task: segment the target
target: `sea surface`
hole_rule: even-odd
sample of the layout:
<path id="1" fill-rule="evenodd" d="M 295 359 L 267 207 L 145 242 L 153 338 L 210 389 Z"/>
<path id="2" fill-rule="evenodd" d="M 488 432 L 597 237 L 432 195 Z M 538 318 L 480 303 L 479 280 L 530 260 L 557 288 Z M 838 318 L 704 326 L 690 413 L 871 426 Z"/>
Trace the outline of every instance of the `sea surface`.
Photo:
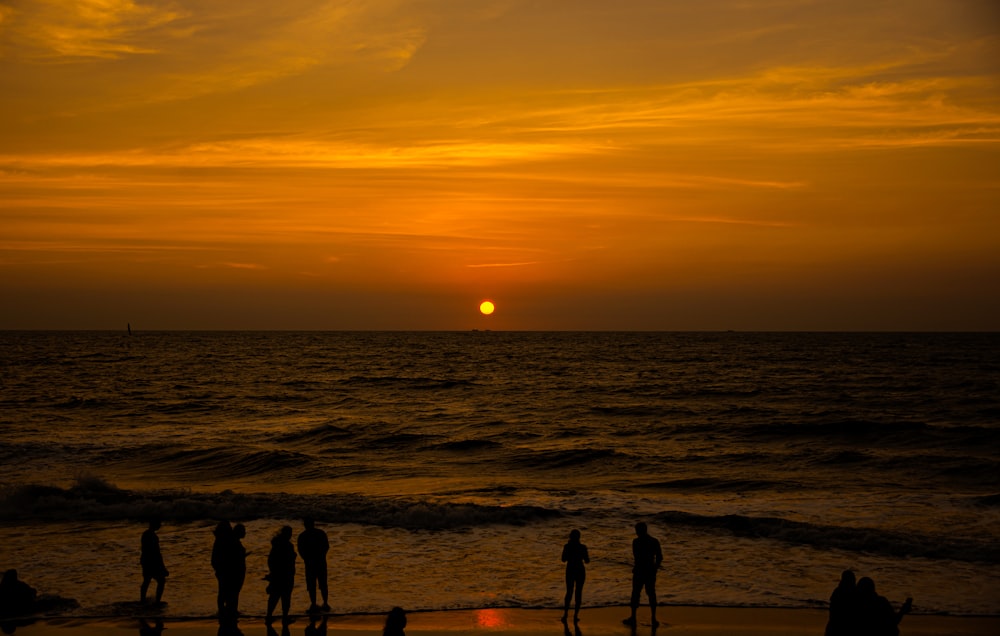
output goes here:
<path id="1" fill-rule="evenodd" d="M 215 610 L 215 583 L 209 561 L 214 524 L 222 518 L 248 525 L 249 572 L 240 608 L 251 615 L 264 613 L 267 542 L 284 523 L 300 531 L 302 516 L 313 516 L 330 537 L 330 600 L 334 612 L 501 607 L 560 607 L 564 590 L 560 551 L 571 529 L 579 528 L 592 556 L 583 602 L 590 606 L 628 603 L 633 524 L 642 519 L 663 545 L 666 560 L 658 582 L 661 603 L 822 608 L 845 567 L 875 579 L 879 592 L 897 604 L 911 595 L 917 612 L 1000 615 L 1000 334 L 447 332 L 41 332 L 0 332 L 0 570 L 12 567 L 41 592 L 78 600 L 70 615 L 103 616 L 138 613 L 139 539 L 149 516 L 162 517 L 161 544 L 168 569 L 165 616 L 211 616 Z M 301 578 L 293 596 L 293 611 L 305 611 L 308 601 Z"/>

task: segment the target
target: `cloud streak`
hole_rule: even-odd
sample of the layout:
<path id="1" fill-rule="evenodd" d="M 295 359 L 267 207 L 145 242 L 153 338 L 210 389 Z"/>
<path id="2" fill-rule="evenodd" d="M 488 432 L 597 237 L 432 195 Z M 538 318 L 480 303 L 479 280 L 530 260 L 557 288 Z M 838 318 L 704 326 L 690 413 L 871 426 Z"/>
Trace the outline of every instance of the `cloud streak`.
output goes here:
<path id="1" fill-rule="evenodd" d="M 681 287 L 747 298 L 746 289 L 780 288 L 772 315 L 781 316 L 820 281 L 866 312 L 865 298 L 884 297 L 942 263 L 978 282 L 997 269 L 1000 197 L 1000 37 L 982 16 L 997 14 L 986 1 L 906 0 L 633 1 L 613 6 L 603 0 L 550 1 L 256 0 L 0 0 L 0 282 L 40 290 L 70 281 L 111 288 L 120 280 L 147 289 L 297 287 L 310 293 L 362 288 L 374 298 L 403 289 L 422 297 L 497 296 L 508 306 L 550 306 L 555 293 L 594 295 L 626 288 L 656 300 Z M 928 287 L 927 312 L 940 311 L 945 293 Z M 897 281 L 880 287 L 870 272 L 898 271 Z"/>
<path id="2" fill-rule="evenodd" d="M 144 55 L 158 52 L 159 48 L 146 42 L 145 38 L 151 33 L 162 30 L 186 15 L 174 2 L 139 4 L 133 0 L 33 0 L 29 2 L 6 3 L 0 4 L 0 26 L 17 50 L 17 54 L 32 59 L 47 61 L 82 59 L 117 59 L 130 55 Z M 14 51 L 7 49 L 4 54 L 11 55 Z"/>

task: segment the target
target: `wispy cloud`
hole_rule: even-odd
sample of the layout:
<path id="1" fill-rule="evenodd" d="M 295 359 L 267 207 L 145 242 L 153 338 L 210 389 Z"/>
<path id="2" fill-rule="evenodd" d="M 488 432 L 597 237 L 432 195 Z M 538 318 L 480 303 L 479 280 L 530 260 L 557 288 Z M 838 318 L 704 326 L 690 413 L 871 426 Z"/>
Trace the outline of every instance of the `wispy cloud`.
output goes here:
<path id="1" fill-rule="evenodd" d="M 159 48 L 150 45 L 146 39 L 150 33 L 173 23 L 186 14 L 175 2 L 152 2 L 140 3 L 133 0 L 33 0 L 14 4 L 0 4 L 0 26 L 20 56 L 39 59 L 76 58 L 99 58 L 112 59 L 130 55 L 155 53 Z M 13 54 L 13 50 L 6 50 L 7 55 Z"/>
<path id="2" fill-rule="evenodd" d="M 235 269 L 250 270 L 264 270 L 269 269 L 262 265 L 251 263 L 226 262 L 220 265 L 227 268 Z"/>
<path id="3" fill-rule="evenodd" d="M 793 227 L 800 224 L 778 221 L 772 221 L 748 218 L 742 218 L 711 216 L 700 216 L 698 217 L 674 217 L 670 219 L 674 221 L 692 223 L 722 224 L 735 225 L 746 225 L 762 227 L 784 228 Z"/>
<path id="4" fill-rule="evenodd" d="M 467 264 L 466 267 L 475 269 L 480 268 L 499 268 L 520 267 L 538 265 L 540 261 L 529 261 L 525 262 L 495 263 Z"/>
<path id="5" fill-rule="evenodd" d="M 216 15 L 196 16 L 191 19 L 193 34 L 189 41 L 178 46 L 177 63 L 160 77 L 160 85 L 147 96 L 151 100 L 181 100 L 208 94 L 232 91 L 303 73 L 315 68 L 344 66 L 355 68 L 362 72 L 393 72 L 406 66 L 426 40 L 426 28 L 407 13 L 394 11 L 400 3 L 396 0 L 373 0 L 362 3 L 343 0 L 301 2 L 297 12 L 290 12 L 271 2 L 251 2 L 235 19 L 243 28 L 236 39 L 230 30 L 217 30 L 214 23 L 225 18 Z"/>
<path id="6" fill-rule="evenodd" d="M 360 169 L 458 165 L 473 166 L 497 165 L 513 161 L 532 161 L 584 154 L 595 154 L 604 150 L 600 144 L 591 142 L 566 143 L 552 142 L 512 142 L 464 140 L 428 142 L 402 146 L 304 140 L 299 141 L 276 138 L 262 138 L 249 140 L 204 142 L 173 149 L 139 149 L 100 153 L 67 153 L 40 155 L 0 155 L 0 165 L 18 167 L 22 176 L 25 170 L 68 167 L 116 167 L 120 168 L 163 167 L 280 167 L 284 168 L 337 167 Z"/>
<path id="7" fill-rule="evenodd" d="M 103 96 L 102 108 L 112 110 L 132 107 L 136 104 L 183 100 L 248 88 L 322 67 L 352 67 L 363 72 L 390 72 L 405 67 L 426 40 L 426 26 L 406 11 L 399 11 L 400 0 L 300 0 L 278 3 L 262 0 L 248 0 L 238 3 L 180 2 L 172 0 L 37 0 L 13 4 L 0 1 L 0 58 L 16 59 L 21 62 L 87 64 L 94 79 L 91 90 Z M 142 55 L 147 62 L 109 67 L 108 62 Z M 100 78 L 105 71 L 113 72 L 116 80 L 109 83 Z"/>

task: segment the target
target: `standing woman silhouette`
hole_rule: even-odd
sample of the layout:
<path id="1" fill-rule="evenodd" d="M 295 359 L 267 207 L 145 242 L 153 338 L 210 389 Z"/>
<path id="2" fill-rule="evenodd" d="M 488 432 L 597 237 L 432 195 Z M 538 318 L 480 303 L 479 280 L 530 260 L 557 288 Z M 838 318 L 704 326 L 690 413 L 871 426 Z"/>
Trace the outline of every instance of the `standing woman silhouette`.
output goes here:
<path id="1" fill-rule="evenodd" d="M 146 595 L 151 581 L 156 580 L 155 601 L 157 605 L 161 604 L 165 581 L 169 573 L 164 564 L 159 541 L 156 531 L 162 527 L 159 519 L 150 519 L 148 529 L 141 535 L 141 548 L 140 561 L 143 579 L 140 588 L 140 603 L 146 603 Z"/>
<path id="2" fill-rule="evenodd" d="M 228 520 L 221 520 L 213 530 L 214 540 L 211 555 L 211 563 L 218 584 L 217 601 L 217 611 L 220 618 L 227 614 L 227 600 L 229 593 L 231 551 L 232 553 L 232 528 Z"/>
<path id="3" fill-rule="evenodd" d="M 578 622 L 582 598 L 582 591 L 586 576 L 585 564 L 590 562 L 587 546 L 581 543 L 581 532 L 575 528 L 569 535 L 569 540 L 565 545 L 562 552 L 561 561 L 566 563 L 565 579 L 566 583 L 566 593 L 564 603 L 564 613 L 561 619 L 563 623 L 567 621 L 570 602 L 575 590 L 574 622 Z"/>
<path id="4" fill-rule="evenodd" d="M 292 590 L 294 585 L 296 553 L 291 542 L 292 530 L 291 526 L 283 526 L 279 532 L 271 541 L 271 550 L 268 557 L 269 573 L 266 578 L 269 582 L 266 590 L 268 595 L 267 610 L 265 622 L 269 625 L 274 621 L 273 612 L 279 600 L 281 600 L 283 624 L 290 624 L 289 613 Z"/>

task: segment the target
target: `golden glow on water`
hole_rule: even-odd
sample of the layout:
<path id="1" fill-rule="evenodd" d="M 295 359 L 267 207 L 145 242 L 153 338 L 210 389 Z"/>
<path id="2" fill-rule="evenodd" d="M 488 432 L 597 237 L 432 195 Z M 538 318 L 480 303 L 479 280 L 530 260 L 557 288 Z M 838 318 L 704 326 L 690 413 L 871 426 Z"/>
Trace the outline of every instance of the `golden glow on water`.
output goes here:
<path id="1" fill-rule="evenodd" d="M 508 612 L 502 609 L 490 608 L 484 609 L 476 610 L 475 614 L 477 627 L 489 629 L 504 629 L 509 625 Z"/>

